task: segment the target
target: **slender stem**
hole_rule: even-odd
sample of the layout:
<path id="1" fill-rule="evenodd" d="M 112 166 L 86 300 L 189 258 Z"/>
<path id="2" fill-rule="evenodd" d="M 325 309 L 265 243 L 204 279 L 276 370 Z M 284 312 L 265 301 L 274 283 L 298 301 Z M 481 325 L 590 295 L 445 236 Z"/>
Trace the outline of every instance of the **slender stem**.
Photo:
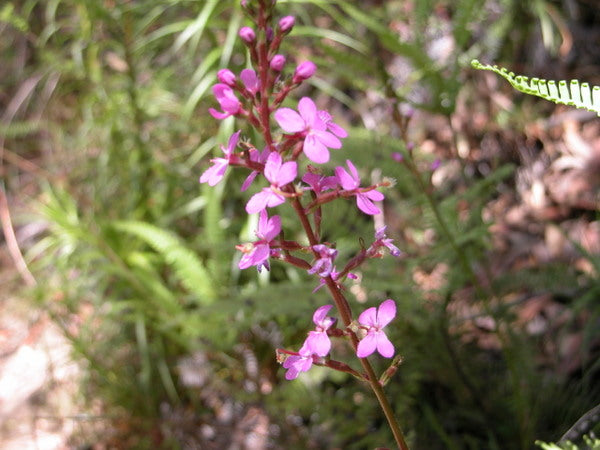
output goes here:
<path id="1" fill-rule="evenodd" d="M 268 52 L 266 41 L 267 38 L 266 33 L 267 25 L 264 10 L 261 6 L 259 13 L 258 20 L 258 28 L 264 30 L 261 37 L 258 46 L 258 67 L 260 82 L 260 106 L 259 111 L 260 119 L 263 130 L 263 136 L 268 146 L 271 147 L 273 143 L 270 127 L 270 119 L 269 92 L 268 73 L 269 69 Z"/>
<path id="2" fill-rule="evenodd" d="M 367 380 L 377 399 L 385 415 L 398 447 L 402 450 L 409 450 L 401 428 L 394 414 L 391 406 L 370 363 L 367 358 L 359 358 L 360 362 L 367 374 Z M 325 280 L 328 289 L 336 305 L 345 326 L 349 327 L 352 321 L 352 314 L 351 309 L 347 300 L 342 293 L 338 285 L 332 277 L 328 276 Z M 317 240 L 299 199 L 295 198 L 292 203 L 306 234 L 311 246 L 319 244 Z M 355 333 L 350 333 L 351 343 L 356 352 L 359 341 Z"/>

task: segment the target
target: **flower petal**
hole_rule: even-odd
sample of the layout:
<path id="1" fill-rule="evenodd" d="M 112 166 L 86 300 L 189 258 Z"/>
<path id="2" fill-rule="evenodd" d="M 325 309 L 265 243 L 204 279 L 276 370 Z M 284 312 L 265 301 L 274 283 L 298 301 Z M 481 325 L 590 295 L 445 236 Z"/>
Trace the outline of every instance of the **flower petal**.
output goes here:
<path id="1" fill-rule="evenodd" d="M 247 190 L 258 174 L 258 172 L 256 171 L 252 171 L 245 180 L 242 184 L 241 187 L 240 191 L 243 192 Z"/>
<path id="2" fill-rule="evenodd" d="M 358 322 L 362 325 L 369 327 L 377 325 L 377 311 L 375 307 L 370 307 L 364 311 L 359 315 Z"/>
<path id="3" fill-rule="evenodd" d="M 327 355 L 331 348 L 331 342 L 326 333 L 327 332 L 310 331 L 308 337 L 305 342 L 306 347 L 313 353 L 317 355 L 322 357 Z"/>
<path id="4" fill-rule="evenodd" d="M 267 207 L 271 208 L 279 205 L 284 203 L 285 201 L 285 197 L 275 192 L 271 189 L 267 200 Z"/>
<path id="5" fill-rule="evenodd" d="M 342 147 L 341 141 L 333 134 L 329 132 L 325 131 L 316 130 L 312 130 L 312 132 L 321 143 L 329 148 L 338 149 Z"/>
<path id="6" fill-rule="evenodd" d="M 317 118 L 317 109 L 315 104 L 312 99 L 308 97 L 304 97 L 299 100 L 298 109 L 300 114 L 308 127 L 312 127 L 314 123 Z"/>
<path id="7" fill-rule="evenodd" d="M 380 332 L 376 332 L 377 348 L 378 353 L 386 358 L 390 358 L 394 355 L 395 351 L 394 347 L 386 335 L 383 331 L 378 331 Z"/>
<path id="8" fill-rule="evenodd" d="M 264 174 L 268 181 L 273 184 L 277 184 L 277 180 L 280 169 L 282 164 L 282 160 L 281 155 L 277 152 L 271 152 L 269 155 L 264 168 Z"/>
<path id="9" fill-rule="evenodd" d="M 228 161 L 224 159 L 220 158 L 213 159 L 213 166 L 209 167 L 201 176 L 199 180 L 200 184 L 201 183 L 207 182 L 210 186 L 214 186 L 221 181 L 228 166 Z"/>
<path id="10" fill-rule="evenodd" d="M 348 190 L 352 190 L 358 187 L 358 183 L 352 177 L 343 167 L 339 166 L 335 168 L 335 172 L 339 182 L 343 189 Z"/>
<path id="11" fill-rule="evenodd" d="M 312 161 L 319 164 L 327 163 L 329 160 L 329 152 L 326 146 L 321 143 L 313 134 L 309 134 L 305 139 L 303 146 L 303 150 L 306 156 Z"/>
<path id="12" fill-rule="evenodd" d="M 299 374 L 299 371 L 294 365 L 287 370 L 285 377 L 288 380 L 292 380 L 297 378 Z"/>
<path id="13" fill-rule="evenodd" d="M 297 112 L 292 109 L 288 108 L 280 108 L 274 113 L 274 117 L 277 122 L 281 128 L 285 131 L 289 133 L 296 133 L 305 130 L 306 124 L 301 116 Z"/>
<path id="14" fill-rule="evenodd" d="M 360 183 L 360 175 L 359 177 L 358 171 L 354 165 L 350 160 L 346 160 L 346 163 L 354 180 L 356 181 L 356 184 L 357 188 Z"/>
<path id="15" fill-rule="evenodd" d="M 259 86 L 259 82 L 255 71 L 251 69 L 243 69 L 240 74 L 240 78 L 247 90 L 254 94 L 258 91 Z"/>
<path id="16" fill-rule="evenodd" d="M 327 124 L 327 128 L 335 135 L 340 138 L 344 138 L 348 136 L 348 134 L 345 129 L 338 125 L 332 122 L 328 122 Z"/>
<path id="17" fill-rule="evenodd" d="M 366 214 L 372 215 L 380 214 L 381 211 L 368 199 L 368 197 L 361 193 L 358 193 L 356 196 L 357 205 L 360 210 Z"/>
<path id="18" fill-rule="evenodd" d="M 266 208 L 268 203 L 271 192 L 270 188 L 262 188 L 264 189 L 255 194 L 251 197 L 247 203 L 246 208 L 246 212 L 250 214 L 257 213 Z"/>
<path id="19" fill-rule="evenodd" d="M 209 108 L 208 110 L 211 115 L 216 119 L 221 120 L 226 118 L 232 115 L 231 113 L 223 113 L 218 111 L 213 108 Z"/>
<path id="20" fill-rule="evenodd" d="M 320 307 L 314 312 L 313 317 L 313 322 L 319 327 L 321 323 L 325 318 L 330 309 L 334 306 L 332 305 L 325 305 Z"/>
<path id="21" fill-rule="evenodd" d="M 261 231 L 261 237 L 268 242 L 271 242 L 281 231 L 281 219 L 279 215 L 275 215 L 269 219 L 265 227 Z"/>
<path id="22" fill-rule="evenodd" d="M 368 198 L 373 201 L 381 201 L 385 198 L 384 194 L 376 190 L 372 190 L 364 193 L 362 194 L 364 195 Z"/>
<path id="23" fill-rule="evenodd" d="M 232 134 L 230 138 L 229 137 L 228 145 L 226 149 L 222 147 L 224 153 L 228 156 L 230 156 L 234 151 L 237 146 L 237 145 L 241 131 L 242 130 L 238 130 L 236 133 Z"/>
<path id="24" fill-rule="evenodd" d="M 269 218 L 265 208 L 259 212 L 259 219 L 257 228 L 255 232 L 256 236 L 260 239 L 264 239 L 264 231 L 266 231 L 268 226 Z"/>
<path id="25" fill-rule="evenodd" d="M 283 186 L 289 183 L 294 181 L 297 175 L 297 163 L 294 161 L 290 161 L 283 164 L 280 169 L 277 178 L 277 186 Z"/>
<path id="26" fill-rule="evenodd" d="M 357 352 L 357 356 L 360 358 L 364 358 L 372 354 L 376 350 L 377 346 L 377 339 L 374 333 L 369 333 L 358 343 Z"/>
<path id="27" fill-rule="evenodd" d="M 384 327 L 388 324 L 395 318 L 396 314 L 396 305 L 393 299 L 388 299 L 381 303 L 378 309 L 377 314 L 377 322 L 380 328 Z"/>

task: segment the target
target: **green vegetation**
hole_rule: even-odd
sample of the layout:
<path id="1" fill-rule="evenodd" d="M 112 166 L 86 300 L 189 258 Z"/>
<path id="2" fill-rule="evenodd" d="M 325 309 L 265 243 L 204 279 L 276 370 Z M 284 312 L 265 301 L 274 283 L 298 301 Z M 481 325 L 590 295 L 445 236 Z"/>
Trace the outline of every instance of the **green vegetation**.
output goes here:
<path id="1" fill-rule="evenodd" d="M 236 245 L 252 239 L 256 224 L 242 213 L 248 196 L 226 181 L 211 189 L 197 182 L 208 160 L 237 128 L 231 118 L 218 123 L 207 114 L 217 70 L 225 66 L 239 73 L 246 63 L 246 50 L 236 35 L 245 18 L 235 0 L 47 0 L 9 0 L 0 9 L 0 76 L 2 191 L 20 207 L 12 218 L 15 228 L 37 225 L 37 232 L 20 246 L 38 284 L 25 292 L 60 325 L 87 369 L 81 395 L 101 404 L 106 431 L 130 448 L 186 448 L 186 442 L 203 449 L 202 424 L 212 425 L 223 446 L 248 410 L 261 410 L 269 420 L 268 441 L 273 448 L 374 448 L 391 440 L 375 401 L 348 384 L 350 375 L 317 369 L 293 382 L 285 382 L 273 349 L 304 338 L 314 309 L 328 301 L 325 291 L 312 292 L 316 280 L 303 272 L 274 263 L 271 272 L 238 271 Z M 353 301 L 373 305 L 390 296 L 398 301 L 398 318 L 388 333 L 404 361 L 385 388 L 413 449 L 531 449 L 537 439 L 556 442 L 599 399 L 600 256 L 569 233 L 568 224 L 579 219 L 598 224 L 598 209 L 564 205 L 568 213 L 541 216 L 527 210 L 519 223 L 506 221 L 502 201 L 516 198 L 526 162 L 503 150 L 503 139 L 523 142 L 502 125 L 541 117 L 527 102 L 499 109 L 468 63 L 474 58 L 508 61 L 535 31 L 554 5 L 538 0 L 530 10 L 514 0 L 403 1 L 279 0 L 279 15 L 296 15 L 297 24 L 284 46 L 292 60 L 312 59 L 319 67 L 310 94 L 338 112 L 349 132 L 343 150 L 332 152 L 331 167 L 349 158 L 371 171 L 362 177 L 392 177 L 397 184 L 386 191 L 385 220 L 404 257 L 371 262 L 347 288 Z M 373 234 L 374 223 L 348 205 L 324 210 L 323 232 L 342 254 Z M 545 257 L 522 236 L 533 229 L 540 241 L 555 228 L 566 252 Z M 581 84 L 581 98 L 563 96 L 559 83 L 557 93 L 538 96 L 600 112 L 598 104 Z M 299 229 L 290 210 L 278 210 L 287 229 Z M 526 80 L 494 69 L 519 89 Z M 233 418 L 221 423 L 226 407 L 231 407 Z M 76 434 L 71 438 L 76 445 L 90 444 Z M 431 170 L 432 161 L 442 158 L 440 170 Z M 595 447 L 578 435 L 576 445 Z M 227 178 L 246 176 L 230 170 Z M 545 36 L 559 34 L 551 26 Z"/>

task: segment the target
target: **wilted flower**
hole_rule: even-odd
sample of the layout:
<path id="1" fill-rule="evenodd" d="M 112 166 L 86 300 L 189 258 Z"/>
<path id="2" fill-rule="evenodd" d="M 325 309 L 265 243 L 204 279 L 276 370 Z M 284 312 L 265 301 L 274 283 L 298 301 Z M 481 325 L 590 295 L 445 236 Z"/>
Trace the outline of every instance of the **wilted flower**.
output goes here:
<path id="1" fill-rule="evenodd" d="M 368 251 L 370 256 L 382 256 L 382 252 L 381 247 L 387 247 L 391 255 L 396 257 L 400 256 L 401 252 L 393 243 L 393 239 L 387 237 L 385 233 L 387 226 L 384 226 L 376 230 L 375 235 L 375 241 L 370 247 Z"/>
<path id="2" fill-rule="evenodd" d="M 312 267 L 308 272 L 309 274 L 313 274 L 317 273 L 319 276 L 324 277 L 329 276 L 333 269 L 333 261 L 339 252 L 335 249 L 330 248 L 322 244 L 312 246 L 312 249 L 318 253 L 319 257 Z"/>

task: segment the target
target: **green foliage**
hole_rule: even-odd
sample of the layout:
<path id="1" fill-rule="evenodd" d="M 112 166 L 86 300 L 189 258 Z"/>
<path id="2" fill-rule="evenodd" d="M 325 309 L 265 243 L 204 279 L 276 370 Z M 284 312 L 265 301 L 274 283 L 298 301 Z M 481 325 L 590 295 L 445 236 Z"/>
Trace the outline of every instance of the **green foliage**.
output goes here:
<path id="1" fill-rule="evenodd" d="M 201 303 L 210 304 L 215 300 L 216 294 L 212 280 L 203 264 L 194 253 L 187 248 L 179 239 L 170 232 L 159 228 L 149 223 L 130 221 L 118 221 L 111 224 L 116 230 L 135 235 L 149 245 L 156 251 L 161 254 L 167 264 L 173 267 L 176 276 L 189 291 L 195 294 Z"/>
<path id="2" fill-rule="evenodd" d="M 475 69 L 492 71 L 506 79 L 516 90 L 530 95 L 534 95 L 555 103 L 573 106 L 595 112 L 600 116 L 600 86 L 591 86 L 585 82 L 580 84 L 578 80 L 562 81 L 547 80 L 517 75 L 505 68 L 498 67 L 497 65 L 485 65 L 474 59 L 471 64 Z"/>
<path id="3" fill-rule="evenodd" d="M 600 449 L 600 439 L 592 438 L 588 436 L 584 436 L 583 439 L 584 439 L 585 447 L 581 447 L 569 441 L 564 442 L 559 444 L 542 442 L 543 441 L 536 441 L 535 444 L 544 450 L 596 450 Z"/>

